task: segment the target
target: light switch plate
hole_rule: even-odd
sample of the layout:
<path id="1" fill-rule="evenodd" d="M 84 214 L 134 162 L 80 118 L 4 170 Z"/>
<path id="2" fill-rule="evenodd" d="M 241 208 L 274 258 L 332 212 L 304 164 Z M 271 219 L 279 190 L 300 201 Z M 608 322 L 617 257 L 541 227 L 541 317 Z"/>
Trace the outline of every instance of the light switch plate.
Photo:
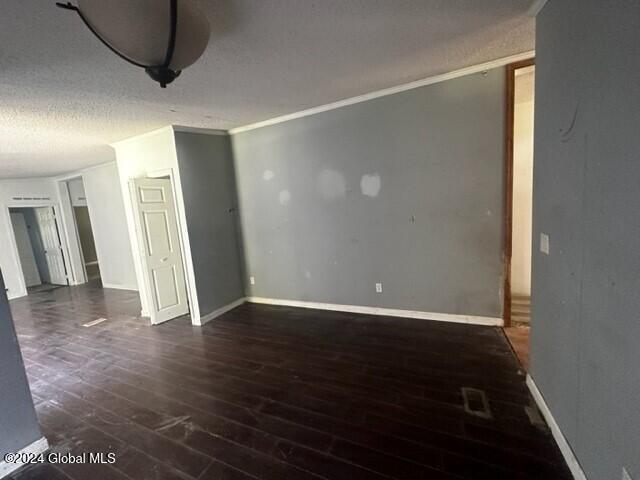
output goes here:
<path id="1" fill-rule="evenodd" d="M 375 284 L 376 292 L 378 293 L 382 293 L 383 289 L 382 287 L 382 283 L 377 283 Z"/>
<path id="2" fill-rule="evenodd" d="M 540 236 L 540 251 L 545 254 L 549 255 L 549 237 L 546 233 L 541 233 Z"/>
<path id="3" fill-rule="evenodd" d="M 622 480 L 633 480 L 629 474 L 625 467 L 623 467 L 622 470 Z"/>
<path id="4" fill-rule="evenodd" d="M 255 285 L 255 278 L 254 276 L 250 276 L 250 283 L 251 285 Z"/>

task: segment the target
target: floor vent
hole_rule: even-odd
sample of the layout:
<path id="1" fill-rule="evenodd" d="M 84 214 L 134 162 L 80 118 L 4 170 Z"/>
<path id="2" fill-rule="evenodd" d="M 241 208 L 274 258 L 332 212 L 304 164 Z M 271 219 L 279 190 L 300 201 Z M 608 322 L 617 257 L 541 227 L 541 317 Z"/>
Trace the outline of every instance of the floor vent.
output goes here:
<path id="1" fill-rule="evenodd" d="M 491 419 L 492 415 L 490 410 L 489 405 L 485 392 L 479 389 L 463 387 L 462 390 L 465 411 L 470 414 L 485 419 Z"/>
<path id="2" fill-rule="evenodd" d="M 108 320 L 105 318 L 98 318 L 98 319 L 88 322 L 82 325 L 84 327 L 91 327 L 106 321 Z"/>

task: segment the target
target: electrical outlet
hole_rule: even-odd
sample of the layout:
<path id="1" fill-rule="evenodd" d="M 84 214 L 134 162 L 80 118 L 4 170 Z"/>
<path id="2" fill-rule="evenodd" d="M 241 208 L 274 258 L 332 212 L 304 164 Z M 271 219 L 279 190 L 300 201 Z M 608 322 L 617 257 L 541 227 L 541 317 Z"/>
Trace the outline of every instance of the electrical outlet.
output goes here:
<path id="1" fill-rule="evenodd" d="M 545 254 L 549 255 L 549 237 L 546 233 L 541 233 L 540 236 L 540 251 Z"/>
<path id="2" fill-rule="evenodd" d="M 633 480 L 628 472 L 624 466 L 622 469 L 622 480 Z"/>
<path id="3" fill-rule="evenodd" d="M 382 283 L 376 283 L 375 285 L 376 293 L 382 293 L 383 289 L 382 287 Z"/>
<path id="4" fill-rule="evenodd" d="M 251 285 L 255 285 L 255 278 L 254 276 L 250 276 L 250 283 Z"/>

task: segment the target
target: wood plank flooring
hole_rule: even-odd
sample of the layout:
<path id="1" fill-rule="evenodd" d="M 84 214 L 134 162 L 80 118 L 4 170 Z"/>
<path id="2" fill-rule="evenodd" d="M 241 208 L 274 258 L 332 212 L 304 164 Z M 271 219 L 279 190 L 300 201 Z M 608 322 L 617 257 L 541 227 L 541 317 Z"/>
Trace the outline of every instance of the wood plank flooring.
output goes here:
<path id="1" fill-rule="evenodd" d="M 219 480 L 272 479 L 408 479 L 571 479 L 547 428 L 533 427 L 524 409 L 532 403 L 517 362 L 501 330 L 494 328 L 246 304 L 198 329 L 185 318 L 151 328 L 139 317 L 138 293 L 81 286 L 32 295 L 10 302 L 39 418 L 54 452 L 115 452 L 115 464 L 48 464 L 31 466 L 14 475 L 13 479 L 215 479 Z M 487 395 L 492 418 L 486 419 L 465 412 L 461 387 L 480 389 Z M 102 316 L 109 320 L 88 328 L 80 326 Z"/>
<path id="2" fill-rule="evenodd" d="M 530 329 L 530 327 L 526 325 L 517 325 L 505 328 L 504 327 L 505 334 L 521 364 L 524 371 L 529 371 Z"/>

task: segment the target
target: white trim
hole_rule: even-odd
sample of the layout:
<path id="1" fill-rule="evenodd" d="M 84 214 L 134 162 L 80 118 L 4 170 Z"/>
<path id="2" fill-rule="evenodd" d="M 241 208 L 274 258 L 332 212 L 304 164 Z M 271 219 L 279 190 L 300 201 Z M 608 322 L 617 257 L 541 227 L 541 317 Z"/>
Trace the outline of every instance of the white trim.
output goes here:
<path id="1" fill-rule="evenodd" d="M 287 306 L 302 308 L 347 312 L 352 313 L 375 315 L 398 317 L 437 321 L 489 326 L 503 326 L 503 319 L 495 317 L 489 317 L 451 314 L 419 311 L 363 306 L 323 303 L 259 297 L 253 297 L 249 296 L 246 300 L 251 303 Z"/>
<path id="2" fill-rule="evenodd" d="M 527 13 L 530 16 L 536 17 L 544 7 L 546 4 L 548 0 L 535 0 L 531 6 L 530 7 Z"/>
<path id="3" fill-rule="evenodd" d="M 394 94 L 476 73 L 481 72 L 531 58 L 535 56 L 535 51 L 528 51 L 522 53 L 506 57 L 442 74 L 425 78 L 412 82 L 376 91 L 316 107 L 235 128 L 229 130 L 229 134 L 232 135 L 304 117 L 351 105 Z"/>
<path id="4" fill-rule="evenodd" d="M 526 383 L 538 407 L 543 415 L 560 450 L 575 480 L 588 480 L 584 473 L 570 445 L 566 439 L 551 412 L 535 382 L 531 376 L 527 374 Z"/>
<path id="5" fill-rule="evenodd" d="M 72 281 L 70 285 L 79 285 L 88 282 L 88 277 L 84 263 L 84 254 L 82 250 L 74 209 L 73 203 L 68 182 L 75 179 L 80 179 L 84 185 L 84 177 L 80 174 L 79 176 L 71 177 L 67 180 L 56 180 L 55 183 L 58 190 L 61 208 L 60 213 L 64 224 L 63 228 L 66 241 L 69 246 L 69 261 L 71 268 Z M 73 244 L 73 256 L 71 249 Z M 71 228 L 75 235 L 72 235 Z M 90 219 L 91 215 L 89 211 Z"/>
<path id="6" fill-rule="evenodd" d="M 213 135 L 226 136 L 230 134 L 227 130 L 215 129 L 202 128 L 198 127 L 193 127 L 181 125 L 172 125 L 174 132 L 191 133 Z"/>
<path id="7" fill-rule="evenodd" d="M 116 284 L 108 283 L 102 283 L 102 288 L 115 289 L 133 291 L 138 291 L 138 286 L 133 286 Z"/>
<path id="8" fill-rule="evenodd" d="M 30 455 L 38 455 L 44 452 L 49 449 L 49 444 L 45 437 L 41 437 L 41 438 L 20 450 L 20 451 L 15 453 Z M 0 478 L 7 476 L 24 465 L 21 463 L 7 463 L 4 461 L 0 461 Z"/>
<path id="9" fill-rule="evenodd" d="M 247 300 L 246 298 L 242 297 L 222 307 L 199 318 L 198 321 L 193 320 L 192 324 L 197 326 L 201 326 L 217 317 L 222 315 L 246 302 Z"/>

